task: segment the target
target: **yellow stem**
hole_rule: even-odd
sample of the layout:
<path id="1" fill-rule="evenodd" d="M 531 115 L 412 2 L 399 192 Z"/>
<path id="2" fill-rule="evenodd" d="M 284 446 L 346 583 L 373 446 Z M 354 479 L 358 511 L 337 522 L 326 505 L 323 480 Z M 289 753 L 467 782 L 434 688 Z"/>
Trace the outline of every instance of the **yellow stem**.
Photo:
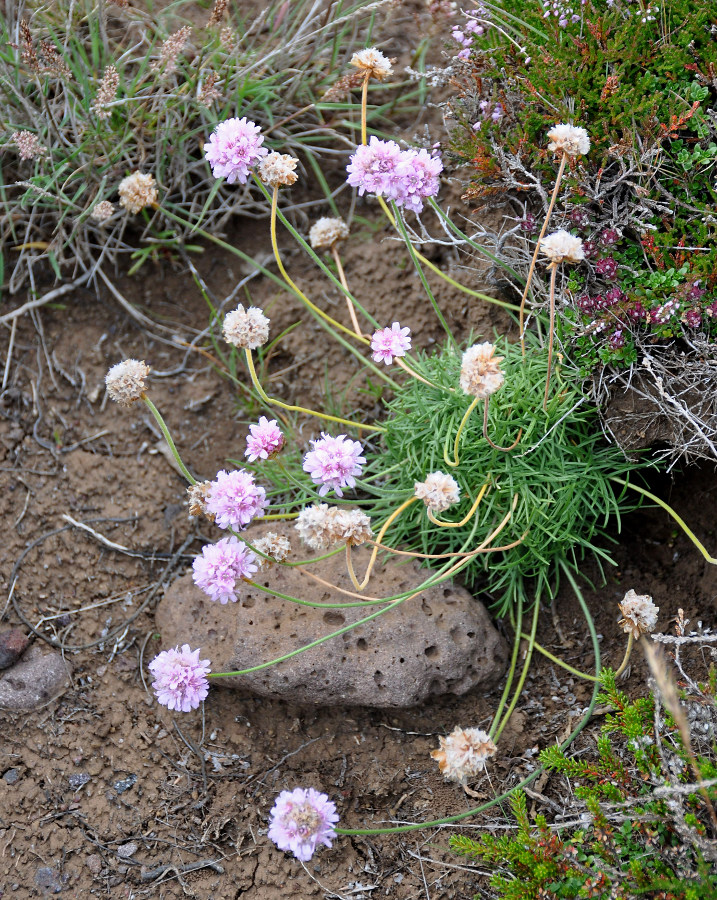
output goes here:
<path id="1" fill-rule="evenodd" d="M 502 452 L 510 452 L 516 447 L 522 435 L 523 431 L 522 427 L 521 427 L 515 440 L 510 446 L 506 447 L 499 446 L 492 441 L 487 432 L 488 426 L 489 397 L 486 397 L 484 404 L 483 427 L 483 437 L 489 444 L 493 448 Z"/>
<path id="2" fill-rule="evenodd" d="M 490 476 L 480 490 L 478 495 L 471 508 L 464 518 L 459 522 L 453 523 L 441 521 L 435 518 L 433 511 L 429 508 L 426 514 L 432 523 L 444 528 L 455 528 L 462 527 L 469 522 L 476 511 L 489 486 Z"/>
<path id="3" fill-rule="evenodd" d="M 357 591 L 361 591 L 362 587 L 357 578 L 353 567 L 351 543 L 345 543 L 347 569 L 352 583 Z"/>
<path id="4" fill-rule="evenodd" d="M 548 353 L 547 370 L 543 409 L 547 410 L 552 362 L 554 338 L 555 306 L 555 287 L 557 268 L 557 263 L 551 263 L 550 267 L 551 271 L 550 284 L 550 301 L 549 311 L 550 315 Z"/>
<path id="5" fill-rule="evenodd" d="M 457 467 L 459 464 L 458 449 L 460 438 L 470 416 L 473 411 L 479 402 L 479 398 L 475 397 L 466 410 L 459 425 L 454 441 L 453 454 L 453 459 L 448 459 L 447 448 L 447 442 L 444 446 L 444 460 L 450 467 Z"/>
<path id="6" fill-rule="evenodd" d="M 359 333 L 353 331 L 329 316 L 317 306 L 300 290 L 287 273 L 281 259 L 277 243 L 276 226 L 278 195 L 278 186 L 273 189 L 270 223 L 270 230 L 272 246 L 275 259 L 280 272 L 287 284 L 292 288 L 305 304 L 317 314 L 334 327 L 365 344 L 371 343 Z"/>
<path id="7" fill-rule="evenodd" d="M 616 677 L 622 674 L 627 667 L 633 647 L 634 641 L 633 633 L 629 633 L 627 646 L 623 660 L 618 669 L 616 670 L 615 675 Z"/>
<path id="8" fill-rule="evenodd" d="M 254 365 L 251 351 L 247 347 L 245 354 L 250 377 L 255 388 L 263 401 L 269 405 L 273 405 L 289 411 L 299 412 L 319 418 L 353 427 L 359 430 L 366 430 L 380 432 L 386 432 L 384 427 L 355 422 L 295 405 L 287 404 L 275 398 L 270 398 L 264 390 L 258 378 Z"/>
<path id="9" fill-rule="evenodd" d="M 362 88 L 361 111 L 361 141 L 363 145 L 367 145 L 367 109 L 368 87 L 370 76 L 370 71 L 367 71 L 364 77 Z"/>
<path id="10" fill-rule="evenodd" d="M 396 364 L 413 377 L 425 384 L 437 390 L 446 390 L 445 388 L 441 388 L 414 371 L 402 358 L 394 357 Z"/>
<path id="11" fill-rule="evenodd" d="M 567 154 L 563 153 L 556 179 L 556 181 L 547 213 L 542 226 L 540 234 L 536 243 L 520 305 L 519 322 L 520 335 L 522 355 L 525 357 L 525 348 L 524 321 L 525 305 L 532 279 L 541 242 L 547 230 L 548 225 L 557 197 L 567 159 Z"/>
<path id="12" fill-rule="evenodd" d="M 343 287 L 346 292 L 346 300 L 350 317 L 356 334 L 362 336 L 362 331 L 358 322 L 354 306 L 349 296 L 349 290 L 346 277 L 338 251 L 335 242 L 331 246 L 331 251 L 337 267 L 339 278 Z"/>
<path id="13" fill-rule="evenodd" d="M 254 519 L 257 522 L 277 520 L 289 520 L 294 519 L 298 517 L 299 513 L 287 513 L 283 514 L 270 514 L 261 516 Z"/>
<path id="14" fill-rule="evenodd" d="M 418 499 L 414 495 L 402 503 L 386 520 L 383 524 L 377 536 L 376 543 L 380 544 L 388 528 L 405 509 Z M 367 585 L 378 554 L 378 547 L 374 545 L 369 561 L 363 581 L 359 584 L 355 584 L 358 590 L 363 590 Z M 350 562 L 350 550 L 347 544 L 347 557 Z M 353 571 L 352 566 L 349 566 L 349 574 L 351 577 Z"/>
<path id="15" fill-rule="evenodd" d="M 511 310 L 517 310 L 521 309 L 517 305 L 497 299 L 463 285 L 445 273 L 436 265 L 431 261 L 414 249 L 417 258 L 426 266 L 452 286 L 462 292 L 475 297 Z"/>
<path id="16" fill-rule="evenodd" d="M 533 641 L 533 645 L 536 650 L 554 663 L 575 675 L 583 679 L 595 682 L 602 680 L 598 677 L 584 673 L 580 671 L 554 655 L 536 641 Z M 526 640 L 530 640 L 530 636 L 521 631 L 520 637 Z"/>

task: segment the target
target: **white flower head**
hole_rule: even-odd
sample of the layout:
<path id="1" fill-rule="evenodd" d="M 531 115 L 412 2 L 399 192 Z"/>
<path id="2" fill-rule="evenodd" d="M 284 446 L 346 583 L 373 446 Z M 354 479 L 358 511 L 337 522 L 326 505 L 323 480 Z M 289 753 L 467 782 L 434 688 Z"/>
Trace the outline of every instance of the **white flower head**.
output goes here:
<path id="1" fill-rule="evenodd" d="M 334 243 L 348 239 L 349 233 L 349 228 L 341 218 L 335 217 L 322 217 L 314 223 L 309 232 L 309 240 L 312 248 L 317 250 L 326 249 L 330 249 Z"/>
<path id="2" fill-rule="evenodd" d="M 472 346 L 465 351 L 462 358 L 460 377 L 459 383 L 461 388 L 465 393 L 481 399 L 485 399 L 494 393 L 503 385 L 505 378 L 500 365 L 504 358 L 495 354 L 495 346 L 489 342 L 484 342 Z"/>
<path id="3" fill-rule="evenodd" d="M 653 602 L 652 597 L 648 595 L 639 595 L 631 588 L 625 595 L 622 602 L 618 606 L 623 617 L 619 622 L 625 633 L 632 634 L 633 638 L 639 638 L 640 634 L 650 633 L 656 627 L 659 609 Z"/>
<path id="4" fill-rule="evenodd" d="M 212 486 L 212 481 L 205 480 L 191 485 L 187 489 L 189 510 L 188 511 L 190 516 L 194 517 L 205 516 L 213 521 L 215 517 L 207 508 L 207 502 Z"/>
<path id="5" fill-rule="evenodd" d="M 541 252 L 550 260 L 550 264 L 556 265 L 563 262 L 578 263 L 584 260 L 584 252 L 582 240 L 563 229 L 561 229 L 542 239 L 540 246 Z"/>
<path id="6" fill-rule="evenodd" d="M 469 777 L 473 777 L 484 769 L 487 761 L 491 757 L 498 751 L 494 742 L 486 732 L 477 728 L 462 729 L 457 726 L 452 733 L 446 737 L 439 737 L 440 749 L 431 752 L 431 757 L 438 761 L 440 770 L 447 779 L 465 784 Z"/>
<path id="7" fill-rule="evenodd" d="M 572 157 L 588 154 L 590 147 L 590 140 L 587 132 L 584 128 L 566 124 L 556 124 L 548 134 L 550 141 L 548 149 L 555 153 L 564 153 Z"/>
<path id="8" fill-rule="evenodd" d="M 446 510 L 459 501 L 460 495 L 459 485 L 451 475 L 438 471 L 426 476 L 424 482 L 414 482 L 414 493 L 417 498 L 423 500 L 427 508 L 434 512 L 440 512 Z"/>
<path id="9" fill-rule="evenodd" d="M 223 324 L 223 334 L 227 342 L 241 349 L 256 349 L 267 342 L 269 335 L 269 328 L 270 320 L 263 314 L 262 310 L 256 307 L 249 307 L 246 311 L 241 303 L 237 309 L 227 314 Z"/>
<path id="10" fill-rule="evenodd" d="M 325 550 L 339 543 L 358 545 L 364 543 L 373 537 L 370 518 L 358 509 L 347 510 L 339 507 L 330 507 L 326 504 L 315 504 L 301 510 L 294 526 L 299 533 L 301 540 L 314 550 Z"/>
<path id="11" fill-rule="evenodd" d="M 353 54 L 350 64 L 366 72 L 369 72 L 371 77 L 382 80 L 392 74 L 392 68 L 391 61 L 375 48 L 366 48 Z"/>
<path id="12" fill-rule="evenodd" d="M 258 173 L 261 180 L 271 188 L 284 185 L 289 186 L 295 183 L 298 177 L 295 171 L 298 159 L 290 155 L 271 152 L 260 161 L 258 168 Z"/>
<path id="13" fill-rule="evenodd" d="M 268 560 L 262 557 L 257 556 L 256 562 L 260 569 L 271 565 L 273 561 L 283 562 L 287 559 L 291 551 L 291 545 L 289 539 L 274 532 L 269 531 L 262 537 L 254 541 L 254 548 L 269 557 Z"/>
<path id="14" fill-rule="evenodd" d="M 146 388 L 146 380 L 150 370 L 144 361 L 140 361 L 133 359 L 128 359 L 111 367 L 107 373 L 105 380 L 107 392 L 112 400 L 124 407 L 128 407 L 144 396 Z"/>
<path id="15" fill-rule="evenodd" d="M 154 206 L 158 201 L 158 193 L 153 175 L 136 171 L 121 180 L 118 187 L 120 199 L 120 205 L 133 214 L 139 213 L 144 208 Z"/>

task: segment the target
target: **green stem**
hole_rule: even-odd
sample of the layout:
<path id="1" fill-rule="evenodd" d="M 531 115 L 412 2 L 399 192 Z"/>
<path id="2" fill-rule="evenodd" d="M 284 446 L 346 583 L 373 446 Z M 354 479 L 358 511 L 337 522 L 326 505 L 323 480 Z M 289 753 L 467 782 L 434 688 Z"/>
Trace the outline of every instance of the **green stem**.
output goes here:
<path id="1" fill-rule="evenodd" d="M 447 453 L 447 446 L 444 444 L 444 460 L 446 464 L 452 467 L 457 467 L 459 464 L 458 449 L 461 436 L 471 414 L 480 401 L 480 398 L 475 397 L 466 410 L 460 423 L 454 440 L 453 455 L 453 460 L 449 459 Z"/>
<path id="2" fill-rule="evenodd" d="M 517 623 L 514 623 L 515 635 L 514 637 L 513 648 L 508 676 L 499 702 L 495 712 L 489 733 L 491 738 L 498 725 L 503 710 L 508 698 L 515 674 L 520 645 L 523 609 L 523 597 L 521 596 L 517 605 Z"/>
<path id="3" fill-rule="evenodd" d="M 533 646 L 537 651 L 557 665 L 582 679 L 593 681 L 601 681 L 597 677 L 582 672 L 574 668 L 559 658 L 554 655 L 536 641 L 533 641 Z M 521 633 L 520 637 L 524 639 L 529 639 L 528 635 Z"/>
<path id="4" fill-rule="evenodd" d="M 182 473 L 189 483 L 193 485 L 197 483 L 196 479 L 193 477 L 185 465 L 175 445 L 166 423 L 158 410 L 154 404 L 148 397 L 144 396 L 142 399 L 154 417 L 167 443 L 174 458 Z"/>
<path id="5" fill-rule="evenodd" d="M 623 660 L 619 667 L 615 673 L 615 677 L 621 675 L 627 667 L 633 647 L 634 641 L 633 633 L 629 633 L 627 646 Z"/>
<path id="6" fill-rule="evenodd" d="M 491 736 L 496 744 L 502 732 L 505 728 L 520 697 L 523 686 L 526 680 L 532 656 L 537 628 L 539 609 L 539 598 L 534 599 L 534 610 L 529 641 L 528 648 L 519 680 L 512 699 L 499 725 L 493 734 L 493 728 L 491 728 Z"/>

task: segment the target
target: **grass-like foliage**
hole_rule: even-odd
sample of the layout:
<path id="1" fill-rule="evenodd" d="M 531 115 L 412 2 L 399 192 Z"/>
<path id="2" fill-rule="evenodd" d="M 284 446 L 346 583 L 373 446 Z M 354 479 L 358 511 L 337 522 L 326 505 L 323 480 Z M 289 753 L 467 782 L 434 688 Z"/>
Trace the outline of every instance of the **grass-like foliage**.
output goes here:
<path id="1" fill-rule="evenodd" d="M 602 672 L 603 692 L 599 700 L 612 708 L 592 752 L 570 759 L 558 746 L 543 751 L 540 758 L 547 770 L 569 778 L 579 809 L 571 804 L 571 820 L 580 811 L 580 825 L 550 825 L 541 813 L 531 822 L 524 792 L 516 792 L 510 802 L 517 827 L 502 835 L 484 834 L 477 840 L 463 835 L 451 837 L 450 844 L 460 855 L 492 864 L 499 870 L 491 877 L 491 886 L 502 900 L 575 900 L 588 897 L 621 898 L 647 897 L 668 900 L 713 900 L 717 895 L 714 840 L 710 840 L 710 806 L 716 795 L 714 785 L 701 789 L 693 782 L 696 767 L 703 782 L 709 783 L 717 774 L 714 746 L 695 758 L 692 765 L 678 729 L 671 719 L 655 715 L 655 698 L 651 695 L 632 701 L 617 688 L 613 671 Z M 707 684 L 700 700 L 714 709 L 714 694 Z"/>
<path id="2" fill-rule="evenodd" d="M 373 494 L 372 514 L 382 518 L 413 492 L 415 482 L 438 470 L 452 474 L 461 488 L 461 501 L 442 516 L 441 520 L 458 522 L 467 514 L 482 485 L 490 485 L 475 514 L 479 522 L 476 537 L 478 543 L 497 527 L 518 497 L 512 517 L 492 546 L 503 546 L 519 541 L 513 548 L 476 557 L 465 573 L 473 582 L 481 574 L 501 613 L 526 596 L 529 582 L 534 595 L 552 597 L 557 585 L 561 559 L 577 572 L 587 552 L 606 562 L 612 561 L 605 545 L 608 522 L 613 534 L 621 513 L 635 506 L 611 476 L 626 477 L 641 465 L 627 460 L 621 451 L 604 440 L 597 423 L 596 412 L 576 386 L 574 377 L 557 370 L 546 412 L 542 407 L 547 368 L 547 352 L 532 339 L 525 360 L 518 345 L 499 340 L 498 351 L 505 356 L 505 385 L 490 399 L 488 432 L 495 443 L 509 446 L 522 428 L 522 435 L 515 449 L 507 453 L 492 448 L 483 436 L 481 406 L 472 413 L 459 441 L 459 466 L 448 467 L 444 454 L 451 460 L 456 432 L 471 399 L 458 386 L 461 357 L 449 346 L 418 358 L 417 370 L 434 388 L 411 378 L 390 401 L 380 448 L 373 457 L 368 470 L 386 476 L 365 489 Z M 440 528 L 428 520 L 423 503 L 414 503 L 398 519 L 386 536 L 387 543 L 426 553 L 460 551 L 475 524 L 473 518 L 460 528 Z"/>

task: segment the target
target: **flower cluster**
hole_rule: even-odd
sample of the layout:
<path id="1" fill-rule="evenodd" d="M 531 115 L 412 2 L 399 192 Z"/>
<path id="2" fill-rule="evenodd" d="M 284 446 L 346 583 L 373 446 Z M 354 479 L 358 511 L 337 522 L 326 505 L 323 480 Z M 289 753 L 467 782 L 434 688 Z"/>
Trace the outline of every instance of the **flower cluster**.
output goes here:
<path id="1" fill-rule="evenodd" d="M 330 507 L 326 504 L 316 504 L 305 507 L 299 514 L 295 523 L 295 527 L 302 541 L 314 550 L 323 551 L 339 543 L 360 545 L 373 537 L 370 518 L 360 510 L 356 509 L 349 510 L 338 507 Z"/>
<path id="2" fill-rule="evenodd" d="M 261 416 L 257 424 L 250 424 L 250 433 L 247 437 L 245 455 L 251 463 L 259 459 L 270 459 L 277 455 L 284 445 L 284 436 L 277 424 L 276 420 L 268 420 L 265 416 Z"/>
<path id="3" fill-rule="evenodd" d="M 262 537 L 254 541 L 254 545 L 255 549 L 271 558 L 267 560 L 262 557 L 256 557 L 256 562 L 260 569 L 272 564 L 272 561 L 283 562 L 287 559 L 291 551 L 291 545 L 289 539 L 275 532 L 269 531 Z"/>
<path id="4" fill-rule="evenodd" d="M 551 265 L 556 265 L 564 262 L 577 263 L 584 260 L 583 242 L 580 238 L 571 234 L 562 228 L 542 239 L 540 243 L 540 250 L 549 260 Z"/>
<path id="5" fill-rule="evenodd" d="M 374 361 L 383 362 L 387 365 L 392 365 L 394 357 L 403 357 L 411 347 L 410 327 L 401 327 L 398 322 L 394 322 L 392 326 L 376 331 L 373 335 L 371 341 L 371 348 Z"/>
<path id="6" fill-rule="evenodd" d="M 309 240 L 313 249 L 330 249 L 336 242 L 346 240 L 349 235 L 349 229 L 345 222 L 340 217 L 322 217 L 314 223 L 309 232 Z"/>
<path id="7" fill-rule="evenodd" d="M 311 859 L 319 844 L 330 847 L 336 835 L 334 827 L 339 820 L 335 805 L 327 795 L 312 789 L 296 788 L 292 791 L 281 791 L 270 813 L 268 836 L 280 850 L 289 851 L 299 860 L 305 862 Z"/>
<path id="8" fill-rule="evenodd" d="M 111 399 L 124 407 L 128 407 L 143 397 L 146 390 L 146 380 L 150 370 L 144 361 L 128 359 L 111 367 L 107 373 L 105 379 L 107 392 Z"/>
<path id="9" fill-rule="evenodd" d="M 366 460 L 362 455 L 361 443 L 350 439 L 345 435 L 331 436 L 322 432 L 321 437 L 311 441 L 312 449 L 304 457 L 303 468 L 311 477 L 315 484 L 320 485 L 318 493 L 324 497 L 332 488 L 339 497 L 343 496 L 342 488 L 355 486 L 355 477 L 361 474 L 362 467 Z"/>
<path id="10" fill-rule="evenodd" d="M 278 187 L 284 185 L 289 186 L 295 183 L 298 177 L 294 170 L 298 163 L 298 159 L 288 154 L 281 154 L 277 152 L 271 152 L 261 161 L 258 167 L 258 173 L 261 180 L 271 188 Z"/>
<path id="11" fill-rule="evenodd" d="M 229 602 L 237 602 L 237 582 L 248 579 L 258 571 L 255 554 L 242 542 L 232 535 L 212 544 L 205 545 L 200 556 L 196 557 L 193 562 L 193 579 L 196 585 L 209 596 L 210 600 L 217 601 L 223 605 Z"/>
<path id="12" fill-rule="evenodd" d="M 246 311 L 241 303 L 237 309 L 227 314 L 223 324 L 223 332 L 225 340 L 229 343 L 241 349 L 255 350 L 267 342 L 269 335 L 269 328 L 270 320 L 263 314 L 262 310 L 256 307 L 249 307 Z"/>
<path id="13" fill-rule="evenodd" d="M 228 184 L 238 183 L 243 184 L 247 181 L 252 167 L 269 153 L 267 149 L 262 146 L 264 138 L 258 125 L 244 117 L 228 119 L 218 125 L 204 148 L 205 157 L 209 163 L 215 178 L 225 177 Z"/>
<path id="14" fill-rule="evenodd" d="M 495 743 L 485 731 L 477 728 L 462 729 L 457 726 L 450 735 L 439 737 L 440 749 L 431 752 L 431 757 L 438 761 L 440 770 L 447 779 L 456 781 L 462 784 L 482 771 L 485 767 L 487 760 L 495 754 L 497 750 Z"/>
<path id="15" fill-rule="evenodd" d="M 13 132 L 11 139 L 16 146 L 21 160 L 28 160 L 45 156 L 47 152 L 46 148 L 42 145 L 36 135 L 26 130 Z"/>
<path id="16" fill-rule="evenodd" d="M 425 199 L 437 195 L 440 186 L 439 177 L 443 169 L 440 159 L 424 150 L 403 150 L 393 141 L 384 141 L 372 136 L 368 144 L 359 146 L 347 165 L 348 183 L 358 189 L 360 196 L 367 192 L 382 196 L 416 213 L 421 213 Z"/>
<path id="17" fill-rule="evenodd" d="M 362 50 L 354 53 L 350 61 L 350 65 L 354 66 L 368 75 L 380 81 L 392 74 L 392 68 L 391 61 L 375 48 L 366 48 Z"/>
<path id="18" fill-rule="evenodd" d="M 504 109 L 502 104 L 498 102 L 494 102 L 490 100 L 483 100 L 479 102 L 479 107 L 481 114 L 481 119 L 474 123 L 473 128 L 474 131 L 479 131 L 484 121 L 498 122 L 504 117 Z"/>
<path id="19" fill-rule="evenodd" d="M 495 354 L 495 346 L 488 341 L 483 343 L 471 346 L 463 353 L 459 383 L 461 388 L 465 393 L 481 399 L 486 399 L 498 390 L 504 382 L 505 378 L 500 365 L 504 358 Z"/>
<path id="20" fill-rule="evenodd" d="M 206 501 L 207 511 L 215 517 L 216 524 L 221 528 L 244 529 L 254 517 L 262 515 L 267 504 L 265 491 L 263 487 L 256 485 L 252 474 L 243 469 L 230 471 L 220 470 L 211 484 Z"/>
<path id="21" fill-rule="evenodd" d="M 133 214 L 137 214 L 144 208 L 155 206 L 158 201 L 158 193 L 153 175 L 136 171 L 121 180 L 118 187 L 120 199 L 120 205 Z"/>
<path id="22" fill-rule="evenodd" d="M 208 694 L 208 683 L 207 676 L 210 671 L 210 660 L 199 660 L 200 649 L 192 651 L 188 644 L 184 644 L 181 649 L 176 648 L 160 652 L 148 666 L 154 677 L 153 688 L 157 696 L 158 702 L 172 710 L 187 712 L 198 707 Z"/>
<path id="23" fill-rule="evenodd" d="M 460 495 L 459 485 L 451 475 L 438 471 L 426 476 L 424 482 L 415 482 L 414 487 L 415 496 L 419 499 L 423 500 L 427 508 L 434 512 L 444 511 L 459 501 Z"/>
<path id="24" fill-rule="evenodd" d="M 567 4 L 561 0 L 541 0 L 541 4 L 543 8 L 543 18 L 550 18 L 551 16 L 557 18 L 559 27 L 564 28 L 570 23 L 576 23 L 580 21 L 581 16 L 575 12 L 573 6 Z M 583 6 L 588 0 L 581 0 Z"/>
<path id="25" fill-rule="evenodd" d="M 656 626 L 659 609 L 653 602 L 650 595 L 637 595 L 634 589 L 629 589 L 622 600 L 618 605 L 623 617 L 619 622 L 625 633 L 631 634 L 636 639 L 642 634 L 652 632 Z"/>
<path id="26" fill-rule="evenodd" d="M 554 153 L 563 153 L 569 156 L 574 157 L 588 154 L 590 147 L 590 142 L 588 134 L 584 128 L 562 123 L 555 125 L 547 135 L 550 141 L 547 148 Z"/>

